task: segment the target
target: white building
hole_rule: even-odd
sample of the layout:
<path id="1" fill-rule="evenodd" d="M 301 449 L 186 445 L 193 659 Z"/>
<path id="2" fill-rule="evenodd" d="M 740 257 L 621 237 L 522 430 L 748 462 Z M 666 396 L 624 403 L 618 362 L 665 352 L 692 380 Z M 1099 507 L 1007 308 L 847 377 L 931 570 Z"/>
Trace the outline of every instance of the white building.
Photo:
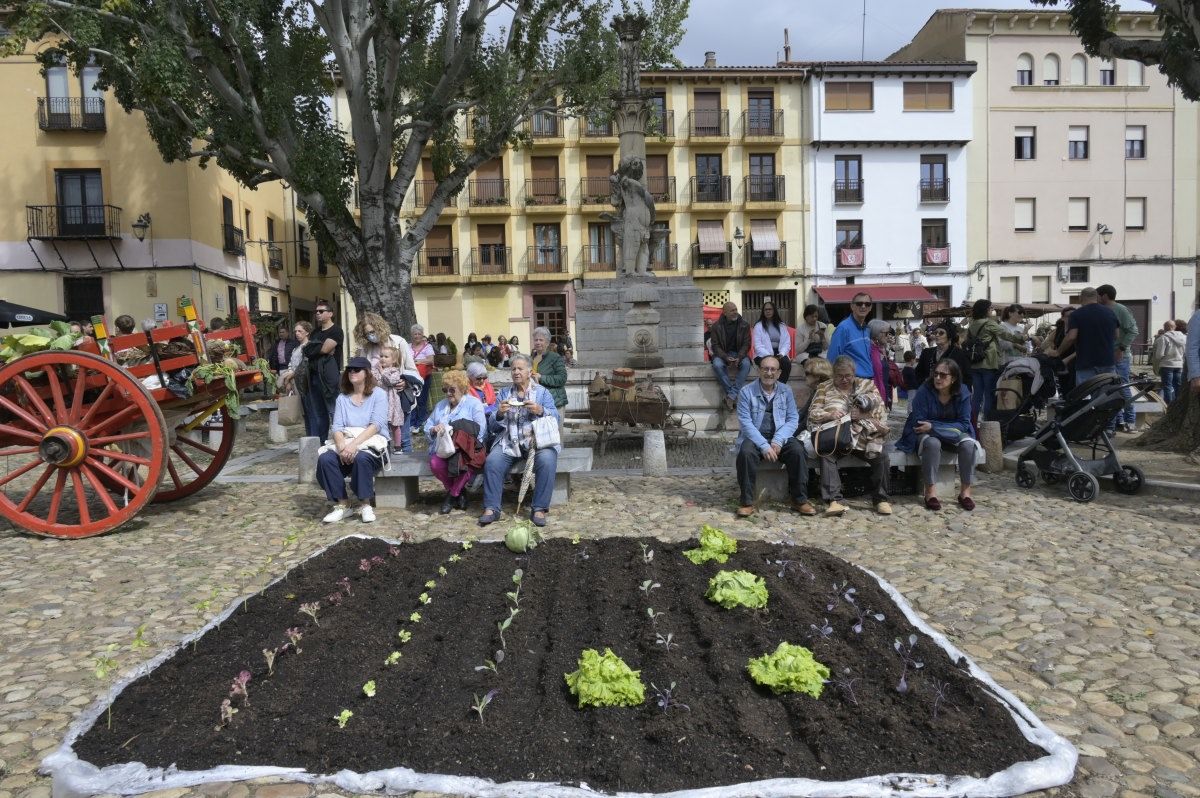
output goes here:
<path id="1" fill-rule="evenodd" d="M 894 318 L 906 302 L 925 302 L 924 309 L 963 302 L 968 288 L 966 146 L 972 137 L 971 61 L 937 62 L 823 62 L 810 64 L 806 119 L 810 169 L 807 182 L 810 206 L 807 262 L 813 265 L 813 293 L 828 305 L 833 317 L 845 316 L 851 294 L 866 289 L 881 303 L 881 318 Z"/>

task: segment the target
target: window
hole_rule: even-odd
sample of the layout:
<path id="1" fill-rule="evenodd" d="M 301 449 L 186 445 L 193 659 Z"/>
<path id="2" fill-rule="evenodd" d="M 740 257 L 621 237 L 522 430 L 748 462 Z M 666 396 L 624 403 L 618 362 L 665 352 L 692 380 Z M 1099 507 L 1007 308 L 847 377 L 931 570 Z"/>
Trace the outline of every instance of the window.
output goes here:
<path id="1" fill-rule="evenodd" d="M 903 106 L 905 111 L 952 110 L 953 83 L 949 82 L 907 81 L 903 83 Z"/>
<path id="2" fill-rule="evenodd" d="M 562 266 L 560 226 L 556 223 L 551 224 L 534 224 L 535 254 L 533 270 L 541 272 L 550 271 L 560 271 Z"/>
<path id="3" fill-rule="evenodd" d="M 728 183 L 722 173 L 722 159 L 720 155 L 697 155 L 695 159 L 696 176 L 695 181 L 696 190 L 693 200 L 697 202 L 729 202 Z"/>
<path id="4" fill-rule="evenodd" d="M 64 277 L 63 283 L 64 299 L 64 314 L 71 319 L 89 319 L 93 316 L 105 314 L 102 277 Z"/>
<path id="5" fill-rule="evenodd" d="M 1145 142 L 1146 132 L 1145 126 L 1131 126 L 1126 126 L 1125 145 L 1125 155 L 1126 159 L 1144 159 L 1146 156 L 1146 146 Z"/>
<path id="6" fill-rule="evenodd" d="M 825 111 L 850 111 L 873 110 L 873 84 L 869 82 L 826 82 L 825 87 Z"/>
<path id="7" fill-rule="evenodd" d="M 1020 160 L 1030 160 L 1036 157 L 1036 127 L 1015 127 L 1015 159 Z"/>
<path id="8" fill-rule="evenodd" d="M 270 304 L 272 313 L 278 313 L 279 309 L 279 298 L 272 294 Z"/>
<path id="9" fill-rule="evenodd" d="M 1144 83 L 1144 65 L 1137 61 L 1127 61 L 1127 85 L 1132 86 L 1142 86 Z"/>
<path id="10" fill-rule="evenodd" d="M 1127 197 L 1125 201 L 1125 228 L 1128 230 L 1145 230 L 1146 208 L 1146 197 Z"/>
<path id="11" fill-rule="evenodd" d="M 1070 266 L 1068 270 L 1068 282 L 1073 283 L 1085 283 L 1089 282 L 1090 267 L 1086 266 Z"/>
<path id="12" fill-rule="evenodd" d="M 779 236 L 776 220 L 772 219 L 750 219 L 750 239 L 747 243 L 748 255 L 748 265 L 753 268 L 758 267 L 778 268 L 785 266 L 783 246 Z"/>
<path id="13" fill-rule="evenodd" d="M 227 287 L 228 315 L 235 315 L 238 304 L 237 286 L 229 285 Z"/>
<path id="14" fill-rule="evenodd" d="M 96 87 L 100 76 L 100 68 L 95 62 L 95 58 L 93 55 L 81 71 L 80 76 L 81 83 L 82 113 L 87 114 L 103 114 L 103 92 Z"/>
<path id="15" fill-rule="evenodd" d="M 731 264 L 727 256 L 729 252 L 728 242 L 725 237 L 723 222 L 715 220 L 702 220 L 697 222 L 697 234 L 696 257 L 694 264 L 696 268 L 731 268 Z"/>
<path id="16" fill-rule="evenodd" d="M 1113 63 L 1107 60 L 1103 60 L 1100 64 L 1099 71 L 1099 81 L 1101 86 L 1115 86 L 1115 69 Z"/>
<path id="17" fill-rule="evenodd" d="M 651 114 L 646 130 L 647 134 L 664 136 L 673 133 L 669 128 L 665 92 L 655 92 L 649 98 L 648 102 Z"/>
<path id="18" fill-rule="evenodd" d="M 718 136 L 727 135 L 727 131 L 722 123 L 726 119 L 721 106 L 721 95 L 719 91 L 694 91 L 693 96 L 693 136 Z"/>
<path id="19" fill-rule="evenodd" d="M 1031 301 L 1038 303 L 1049 303 L 1051 294 L 1051 278 L 1048 276 L 1034 276 L 1032 279 L 1032 296 Z"/>
<path id="20" fill-rule="evenodd" d="M 863 246 L 863 225 L 862 220 L 836 220 L 836 247 L 841 248 L 858 248 Z"/>
<path id="21" fill-rule="evenodd" d="M 775 305 L 776 311 L 783 324 L 794 325 L 796 320 L 795 311 L 795 290 L 775 290 L 741 291 L 741 298 L 742 316 L 748 320 L 752 319 L 756 320 L 761 314 L 763 305 L 769 301 Z"/>
<path id="22" fill-rule="evenodd" d="M 1068 199 L 1068 230 L 1073 231 L 1086 231 L 1090 229 L 1089 218 L 1089 208 L 1090 202 L 1089 198 L 1081 197 L 1072 197 Z"/>
<path id="23" fill-rule="evenodd" d="M 948 200 L 947 160 L 945 155 L 921 155 L 920 160 L 921 177 L 920 182 L 920 198 L 922 202 L 944 202 Z"/>
<path id="24" fill-rule="evenodd" d="M 248 292 L 248 308 L 251 313 L 258 313 L 260 308 L 259 290 L 257 286 L 249 286 L 247 290 Z"/>
<path id="25" fill-rule="evenodd" d="M 248 238 L 252 238 L 251 224 L 252 214 L 250 209 L 244 209 L 244 235 Z"/>
<path id="26" fill-rule="evenodd" d="M 1068 158 L 1071 160 L 1084 160 L 1089 158 L 1088 151 L 1089 130 L 1089 126 L 1070 126 L 1068 132 Z"/>
<path id="27" fill-rule="evenodd" d="M 775 135 L 774 122 L 773 92 L 753 90 L 748 93 L 748 104 L 745 133 L 749 136 L 770 136 Z"/>
<path id="28" fill-rule="evenodd" d="M 266 220 L 266 238 L 269 243 L 273 243 L 275 240 L 275 223 L 272 217 L 268 216 Z"/>
<path id="29" fill-rule="evenodd" d="M 674 261 L 671 257 L 670 228 L 669 222 L 661 222 L 655 221 L 652 226 L 651 237 L 651 245 L 650 266 L 652 270 L 662 269 L 667 270 L 672 270 L 676 268 Z"/>
<path id="30" fill-rule="evenodd" d="M 55 170 L 57 223 L 59 236 L 73 236 L 103 235 L 105 231 L 105 212 L 101 170 Z"/>
<path id="31" fill-rule="evenodd" d="M 746 200 L 755 202 L 764 201 L 782 201 L 775 173 L 775 156 L 771 154 L 751 154 L 749 158 L 749 171 Z"/>
<path id="32" fill-rule="evenodd" d="M 310 256 L 307 238 L 307 231 L 305 225 L 297 224 L 297 242 L 300 267 L 306 267 L 310 266 Z"/>
<path id="33" fill-rule="evenodd" d="M 585 258 L 588 270 L 610 271 L 615 269 L 615 248 L 611 225 L 607 222 L 589 222 L 588 227 L 588 248 Z"/>
<path id="34" fill-rule="evenodd" d="M 1033 84 L 1033 58 L 1028 54 L 1022 53 L 1017 60 L 1016 85 L 1028 86 Z"/>
<path id="35" fill-rule="evenodd" d="M 857 155 L 845 156 L 835 156 L 835 170 L 834 199 L 835 203 L 861 203 L 863 199 L 862 167 L 861 156 Z"/>
<path id="36" fill-rule="evenodd" d="M 1082 54 L 1075 54 L 1071 60 L 1071 85 L 1087 85 L 1087 81 L 1088 61 L 1086 56 Z"/>
<path id="37" fill-rule="evenodd" d="M 1015 276 L 1010 277 L 999 277 L 997 292 L 991 297 L 996 304 L 1001 305 L 1013 304 L 1019 302 L 1019 278 Z"/>
<path id="38" fill-rule="evenodd" d="M 1014 229 L 1017 231 L 1034 231 L 1036 228 L 1035 224 L 1036 218 L 1036 200 L 1033 198 L 1016 198 L 1014 205 Z"/>
<path id="39" fill-rule="evenodd" d="M 490 274 L 506 274 L 509 251 L 506 245 L 505 228 L 504 224 L 480 224 L 477 228 L 478 251 L 479 257 L 476 267 L 479 273 Z"/>
<path id="40" fill-rule="evenodd" d="M 1050 86 L 1056 86 L 1060 84 L 1060 62 L 1058 56 L 1053 54 L 1047 54 L 1043 61 L 1043 85 Z"/>
<path id="41" fill-rule="evenodd" d="M 945 247 L 947 244 L 947 219 L 922 219 L 922 244 L 926 247 Z"/>
<path id="42" fill-rule="evenodd" d="M 552 339 L 564 337 L 568 334 L 566 313 L 567 303 L 566 294 L 558 293 L 556 294 L 536 294 L 532 296 L 534 327 L 546 327 L 551 334 Z"/>

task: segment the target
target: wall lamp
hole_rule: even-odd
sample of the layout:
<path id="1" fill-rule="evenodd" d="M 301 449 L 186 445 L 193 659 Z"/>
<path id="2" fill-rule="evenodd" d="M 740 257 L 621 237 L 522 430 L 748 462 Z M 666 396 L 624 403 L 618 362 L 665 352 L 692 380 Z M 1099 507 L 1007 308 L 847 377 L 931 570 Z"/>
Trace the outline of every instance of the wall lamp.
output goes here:
<path id="1" fill-rule="evenodd" d="M 1096 229 L 1103 243 L 1107 245 L 1111 240 L 1113 233 L 1107 225 L 1103 223 L 1097 223 Z"/>
<path id="2" fill-rule="evenodd" d="M 134 235 L 139 242 L 144 241 L 147 231 L 151 226 L 151 216 L 149 212 L 141 214 L 135 222 L 131 226 Z"/>
<path id="3" fill-rule="evenodd" d="M 743 248 L 745 241 L 745 235 L 740 227 L 736 227 L 733 238 L 739 250 Z"/>

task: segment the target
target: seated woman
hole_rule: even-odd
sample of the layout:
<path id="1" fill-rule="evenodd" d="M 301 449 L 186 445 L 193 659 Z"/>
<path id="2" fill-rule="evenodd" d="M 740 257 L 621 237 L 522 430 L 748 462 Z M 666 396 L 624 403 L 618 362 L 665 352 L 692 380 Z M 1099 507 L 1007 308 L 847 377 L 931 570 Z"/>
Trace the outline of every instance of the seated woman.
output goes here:
<path id="1" fill-rule="evenodd" d="M 886 409 L 873 379 L 855 377 L 855 361 L 847 355 L 841 355 L 833 362 L 833 378 L 819 386 L 809 408 L 809 425 L 815 450 L 821 461 L 821 488 L 823 500 L 827 502 L 825 516 L 841 516 L 847 508 L 842 504 L 842 487 L 837 465 L 838 456 L 848 453 L 862 459 L 870 465 L 873 500 L 876 512 L 882 515 L 892 515 L 892 509 L 888 499 L 889 449 L 884 443 L 888 432 Z M 850 444 L 847 451 L 822 451 L 819 427 L 827 422 L 843 420 L 850 425 Z"/>
<path id="2" fill-rule="evenodd" d="M 919 453 L 924 483 L 924 502 L 927 509 L 937 511 L 942 508 L 936 493 L 937 474 L 943 449 L 957 452 L 961 487 L 957 503 L 968 512 L 975 508 L 971 493 L 978 447 L 972 436 L 971 409 L 971 393 L 963 383 L 961 371 L 953 358 L 943 358 L 936 363 L 929 380 L 918 388 L 910 402 L 910 411 L 902 436 L 895 447 L 900 451 Z"/>
<path id="3" fill-rule="evenodd" d="M 341 377 L 330 430 L 333 446 L 320 454 L 317 466 L 317 481 L 325 491 L 328 500 L 337 504 L 322 520 L 326 523 L 338 522 L 350 515 L 360 515 L 363 521 L 369 523 L 376 520 L 371 501 L 374 496 L 374 479 L 381 466 L 383 454 L 366 448 L 367 441 L 387 430 L 388 402 L 384 391 L 376 389 L 369 360 L 363 356 L 351 357 Z M 358 508 L 352 510 L 346 491 L 344 479 L 348 474 L 351 479 L 351 490 L 360 503 Z"/>
<path id="4" fill-rule="evenodd" d="M 441 514 L 448 514 L 455 505 L 460 509 L 466 509 L 466 497 L 463 490 L 482 465 L 485 454 L 483 447 L 487 424 L 483 404 L 472 394 L 466 374 L 462 371 L 452 371 L 443 375 L 442 388 L 446 397 L 437 404 L 426 421 L 424 429 L 429 438 L 430 465 L 434 475 L 448 491 L 440 509 Z M 448 458 L 437 454 L 435 443 L 438 435 L 448 429 L 455 443 L 455 453 Z"/>
<path id="5" fill-rule="evenodd" d="M 537 449 L 533 437 L 533 420 L 545 416 L 558 420 L 554 400 L 548 389 L 531 381 L 532 361 L 527 355 L 515 353 L 511 361 L 512 386 L 500 390 L 497 396 L 498 408 L 492 424 L 493 438 L 484 468 L 484 511 L 477 521 L 481 527 L 499 521 L 502 487 L 505 476 L 514 461 L 534 456 L 534 493 L 531 505 L 531 519 L 535 526 L 544 527 L 553 492 L 558 455 L 561 445 Z"/>
<path id="6" fill-rule="evenodd" d="M 467 379 L 470 385 L 470 393 L 483 403 L 485 414 L 490 415 L 497 410 L 497 399 L 495 390 L 488 379 L 488 372 L 486 367 L 481 364 L 472 363 L 466 367 Z"/>

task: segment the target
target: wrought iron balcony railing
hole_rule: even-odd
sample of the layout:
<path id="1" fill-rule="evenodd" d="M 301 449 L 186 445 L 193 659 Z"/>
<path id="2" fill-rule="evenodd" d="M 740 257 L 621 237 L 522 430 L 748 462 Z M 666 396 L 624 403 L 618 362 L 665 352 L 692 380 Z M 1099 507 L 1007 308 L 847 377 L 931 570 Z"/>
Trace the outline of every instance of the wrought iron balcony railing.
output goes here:
<path id="1" fill-rule="evenodd" d="M 27 206 L 27 238 L 41 240 L 66 239 L 119 239 L 121 234 L 120 218 L 121 208 L 109 205 L 65 205 Z"/>
<path id="2" fill-rule="evenodd" d="M 80 131 L 106 131 L 105 100 L 101 97 L 70 98 L 66 97 L 46 97 L 38 99 L 38 108 L 39 126 L 42 130 L 53 131 L 75 130 Z"/>
<path id="3" fill-rule="evenodd" d="M 563 246 L 541 245 L 528 246 L 527 261 L 527 272 L 532 273 L 561 273 L 565 271 L 565 265 L 567 261 L 567 248 Z"/>
<path id="4" fill-rule="evenodd" d="M 744 185 L 745 201 L 750 202 L 782 202 L 785 198 L 784 192 L 785 180 L 784 175 L 749 175 L 744 178 Z"/>
<path id="5" fill-rule="evenodd" d="M 468 181 L 469 195 L 469 202 L 471 206 L 509 206 L 509 180 L 501 178 L 482 178 Z"/>
<path id="6" fill-rule="evenodd" d="M 864 181 L 861 179 L 834 180 L 834 202 L 838 204 L 854 204 L 863 202 L 864 188 Z"/>
<path id="7" fill-rule="evenodd" d="M 695 176 L 690 178 L 691 195 L 693 203 L 714 202 L 731 202 L 731 178 L 727 175 L 709 175 L 707 176 Z"/>
<path id="8" fill-rule="evenodd" d="M 498 275 L 511 273 L 512 252 L 511 248 L 504 245 L 490 244 L 471 249 L 472 261 L 472 273 L 478 275 Z"/>
<path id="9" fill-rule="evenodd" d="M 446 276 L 458 274 L 458 248 L 423 247 L 418 251 L 417 258 L 418 276 Z"/>
<path id="10" fill-rule="evenodd" d="M 784 137 L 783 110 L 757 111 L 747 110 L 742 113 L 743 132 L 746 137 L 771 137 L 780 138 Z"/>

